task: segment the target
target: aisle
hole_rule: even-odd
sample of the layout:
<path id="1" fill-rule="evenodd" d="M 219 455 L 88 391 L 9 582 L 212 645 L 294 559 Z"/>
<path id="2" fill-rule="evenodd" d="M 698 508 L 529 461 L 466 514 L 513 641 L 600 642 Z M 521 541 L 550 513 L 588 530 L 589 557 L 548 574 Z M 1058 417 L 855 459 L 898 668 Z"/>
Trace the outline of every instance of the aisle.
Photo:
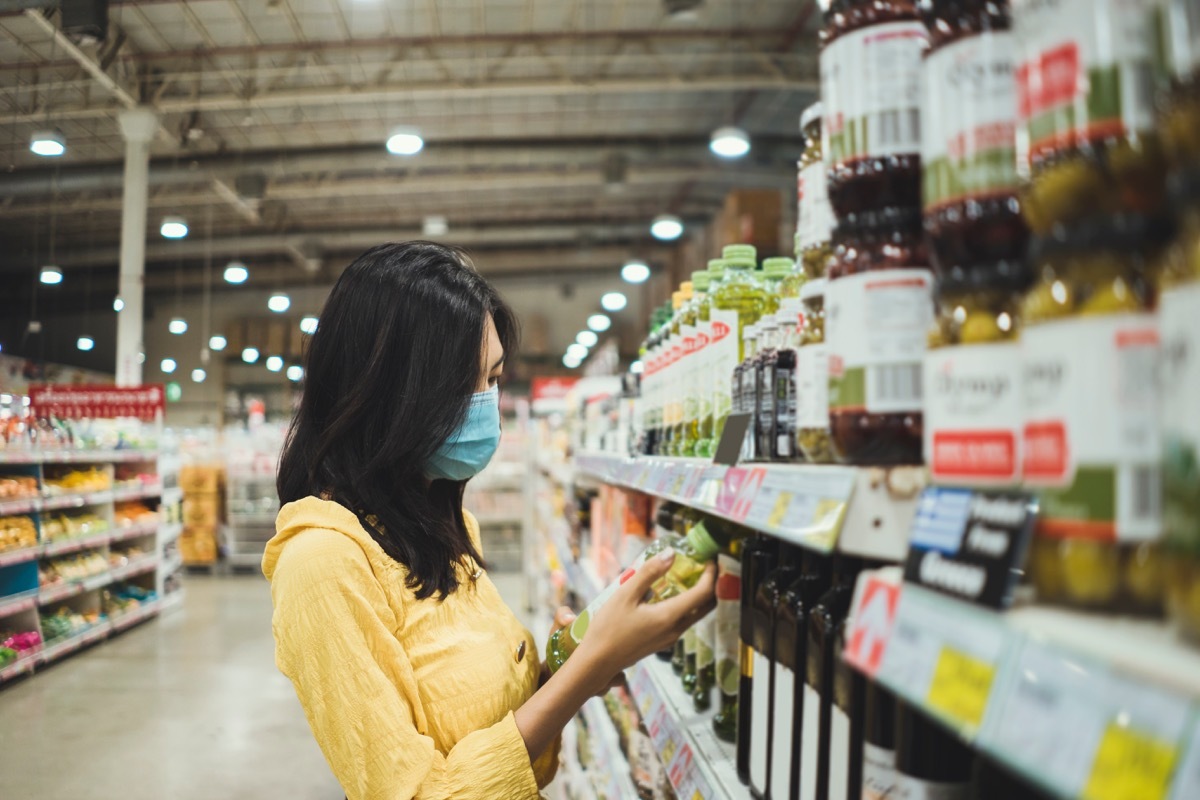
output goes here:
<path id="1" fill-rule="evenodd" d="M 289 682 L 274 668 L 268 586 L 259 575 L 220 578 L 190 577 L 183 610 L 140 627 L 0 693 L 0 761 L 3 765 L 2 796 L 46 800 L 192 800 L 282 798 L 293 800 L 340 800 L 343 795 L 313 741 Z"/>

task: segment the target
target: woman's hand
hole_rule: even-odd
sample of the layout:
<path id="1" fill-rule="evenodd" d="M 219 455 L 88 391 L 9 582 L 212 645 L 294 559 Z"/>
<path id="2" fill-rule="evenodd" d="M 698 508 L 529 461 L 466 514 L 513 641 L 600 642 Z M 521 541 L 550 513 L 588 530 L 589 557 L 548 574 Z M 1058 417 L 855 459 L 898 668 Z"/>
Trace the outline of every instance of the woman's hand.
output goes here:
<path id="1" fill-rule="evenodd" d="M 550 636 L 571 624 L 578 617 L 569 607 L 560 606 L 555 612 L 551 627 Z M 609 690 L 624 685 L 625 681 L 623 673 L 618 673 L 599 695 L 605 694 Z M 543 662 L 539 682 L 539 687 L 549 679 L 551 673 L 547 664 Z"/>
<path id="2" fill-rule="evenodd" d="M 715 608 L 716 564 L 710 562 L 697 585 L 678 596 L 658 603 L 646 603 L 644 599 L 655 582 L 668 573 L 675 556 L 674 551 L 669 550 L 651 559 L 621 586 L 596 614 L 573 658 L 579 658 L 584 651 L 595 669 L 603 670 L 606 676 L 619 676 L 623 670 L 645 657 L 668 648 L 690 627 Z"/>

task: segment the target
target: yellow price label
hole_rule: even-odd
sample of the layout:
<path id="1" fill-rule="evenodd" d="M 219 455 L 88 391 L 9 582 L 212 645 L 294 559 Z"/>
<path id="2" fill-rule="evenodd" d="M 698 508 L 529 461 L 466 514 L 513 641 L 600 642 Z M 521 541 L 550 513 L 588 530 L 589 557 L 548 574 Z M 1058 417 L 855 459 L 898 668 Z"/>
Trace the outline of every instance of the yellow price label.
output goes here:
<path id="1" fill-rule="evenodd" d="M 668 739 L 664 745 L 660 754 L 662 763 L 664 765 L 669 765 L 674 756 L 676 751 L 676 744 L 674 740 Z"/>
<path id="2" fill-rule="evenodd" d="M 979 727 L 983 719 L 996 671 L 995 666 L 946 645 L 940 653 L 927 699 L 931 706 L 940 710 L 950 717 L 975 729 Z"/>
<path id="3" fill-rule="evenodd" d="M 695 790 L 692 796 L 691 800 L 706 800 L 702 794 L 699 790 Z"/>
<path id="4" fill-rule="evenodd" d="M 773 508 L 767 519 L 767 525 L 776 528 L 780 527 L 793 497 L 792 493 L 786 492 L 780 492 Z"/>
<path id="5" fill-rule="evenodd" d="M 1093 766 L 1082 796 L 1087 800 L 1161 800 L 1166 797 L 1172 772 L 1178 756 L 1178 745 L 1111 722 L 1107 728 L 1097 750 Z"/>

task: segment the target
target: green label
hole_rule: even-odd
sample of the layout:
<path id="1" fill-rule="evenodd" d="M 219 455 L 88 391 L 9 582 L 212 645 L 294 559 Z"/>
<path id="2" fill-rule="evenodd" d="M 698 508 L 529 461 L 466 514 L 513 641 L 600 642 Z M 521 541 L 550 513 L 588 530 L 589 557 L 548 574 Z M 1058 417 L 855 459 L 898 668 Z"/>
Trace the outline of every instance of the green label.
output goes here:
<path id="1" fill-rule="evenodd" d="M 947 157 L 923 164 L 923 196 L 926 209 L 977 196 L 1012 192 L 1017 184 L 1015 147 L 983 151 L 960 159 Z"/>
<path id="2" fill-rule="evenodd" d="M 840 377 L 829 377 L 829 409 L 834 410 L 864 408 L 866 404 L 866 369 L 862 367 L 851 367 L 846 369 Z"/>

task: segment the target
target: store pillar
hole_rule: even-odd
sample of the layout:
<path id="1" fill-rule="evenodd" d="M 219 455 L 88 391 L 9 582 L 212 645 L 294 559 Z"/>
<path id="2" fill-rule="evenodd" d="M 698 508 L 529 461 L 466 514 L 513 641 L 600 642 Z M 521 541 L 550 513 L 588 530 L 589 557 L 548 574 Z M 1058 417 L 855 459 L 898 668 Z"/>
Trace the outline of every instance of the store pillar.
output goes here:
<path id="1" fill-rule="evenodd" d="M 124 172 L 118 293 L 124 304 L 118 315 L 116 373 L 117 386 L 134 386 L 142 383 L 142 376 L 144 311 L 143 307 L 148 188 L 149 146 L 158 128 L 158 118 L 148 109 L 136 108 L 121 112 L 119 116 L 120 127 L 126 142 Z"/>

